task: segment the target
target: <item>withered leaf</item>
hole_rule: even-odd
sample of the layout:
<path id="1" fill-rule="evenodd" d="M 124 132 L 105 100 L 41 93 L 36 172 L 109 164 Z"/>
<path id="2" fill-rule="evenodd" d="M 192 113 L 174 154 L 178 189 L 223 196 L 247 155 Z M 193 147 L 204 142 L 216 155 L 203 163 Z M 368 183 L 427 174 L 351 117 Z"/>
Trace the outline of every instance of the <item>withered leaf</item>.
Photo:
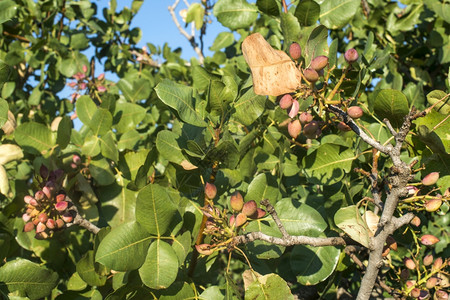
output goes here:
<path id="1" fill-rule="evenodd" d="M 254 88 L 254 92 L 259 95 L 265 95 L 276 96 L 293 92 L 297 89 L 300 84 L 301 78 L 301 73 L 295 64 L 285 52 L 273 49 L 260 33 L 255 33 L 245 38 L 242 44 L 242 49 L 244 57 L 251 70 Z"/>

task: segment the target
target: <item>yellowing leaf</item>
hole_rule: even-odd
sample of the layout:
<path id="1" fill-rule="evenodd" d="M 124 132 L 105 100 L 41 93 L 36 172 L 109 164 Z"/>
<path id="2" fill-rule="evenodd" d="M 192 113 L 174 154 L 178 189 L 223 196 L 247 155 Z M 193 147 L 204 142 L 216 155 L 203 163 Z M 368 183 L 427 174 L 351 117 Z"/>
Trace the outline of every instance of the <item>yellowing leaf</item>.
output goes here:
<path id="1" fill-rule="evenodd" d="M 253 81 L 255 94 L 260 95 L 267 95 L 276 96 L 293 92 L 297 89 L 300 84 L 301 78 L 301 73 L 294 63 L 284 51 L 274 50 L 260 33 L 255 33 L 245 38 L 242 44 L 242 49 L 244 57 L 251 70 Z"/>

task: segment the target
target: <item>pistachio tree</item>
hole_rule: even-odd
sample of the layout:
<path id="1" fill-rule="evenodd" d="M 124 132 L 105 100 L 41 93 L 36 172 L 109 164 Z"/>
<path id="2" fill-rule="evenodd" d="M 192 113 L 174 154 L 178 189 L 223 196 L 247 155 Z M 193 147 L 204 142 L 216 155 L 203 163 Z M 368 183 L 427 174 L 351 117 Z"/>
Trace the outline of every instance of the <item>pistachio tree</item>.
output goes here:
<path id="1" fill-rule="evenodd" d="M 144 0 L 133 0 L 130 7 L 118 8 L 114 0 L 105 9 L 88 0 L 0 0 L 0 290 L 3 297 L 14 299 L 317 299 L 388 297 L 448 299 L 450 167 L 450 103 L 450 3 L 445 1 L 321 0 L 261 0 L 173 1 L 166 12 L 197 55 L 188 61 L 181 57 L 182 50 L 149 43 L 138 47 L 144 28 L 133 27 L 133 19 L 139 12 Z M 219 22 L 224 28 L 209 46 L 202 41 L 211 22 Z"/>

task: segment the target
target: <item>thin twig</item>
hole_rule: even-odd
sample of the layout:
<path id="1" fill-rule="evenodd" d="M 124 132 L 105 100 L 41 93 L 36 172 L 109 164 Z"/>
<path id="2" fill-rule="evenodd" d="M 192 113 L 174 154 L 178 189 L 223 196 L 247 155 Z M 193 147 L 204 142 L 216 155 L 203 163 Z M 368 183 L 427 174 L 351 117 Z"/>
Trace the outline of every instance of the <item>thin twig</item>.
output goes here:
<path id="1" fill-rule="evenodd" d="M 275 209 L 270 203 L 268 199 L 265 199 L 261 201 L 261 204 L 265 206 L 267 210 L 267 211 L 272 217 L 277 226 L 282 234 L 283 238 L 289 237 L 289 235 L 280 220 Z"/>
<path id="2" fill-rule="evenodd" d="M 204 56 L 201 50 L 198 46 L 198 45 L 195 41 L 195 36 L 191 35 L 188 34 L 182 27 L 178 21 L 177 16 L 176 18 L 175 10 L 179 3 L 179 0 L 176 0 L 173 5 L 168 7 L 169 12 L 171 15 L 173 21 L 178 29 L 182 35 L 186 37 L 186 38 L 190 43 L 194 50 L 197 54 L 199 58 L 200 64 L 203 64 L 204 60 Z"/>

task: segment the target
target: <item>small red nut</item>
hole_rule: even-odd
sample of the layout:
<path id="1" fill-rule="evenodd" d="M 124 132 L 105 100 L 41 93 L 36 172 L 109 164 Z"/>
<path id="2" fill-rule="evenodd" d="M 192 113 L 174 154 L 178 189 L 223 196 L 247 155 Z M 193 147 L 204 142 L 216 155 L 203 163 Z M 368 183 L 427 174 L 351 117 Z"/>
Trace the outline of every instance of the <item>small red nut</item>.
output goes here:
<path id="1" fill-rule="evenodd" d="M 398 246 L 396 241 L 392 236 L 388 236 L 386 240 L 386 242 L 389 248 L 395 251 L 397 250 Z"/>
<path id="2" fill-rule="evenodd" d="M 235 226 L 238 227 L 239 227 L 243 225 L 247 222 L 247 215 L 242 212 L 238 214 L 235 219 Z"/>
<path id="3" fill-rule="evenodd" d="M 417 227 L 420 226 L 421 222 L 420 218 L 416 216 L 410 221 L 411 224 Z"/>
<path id="4" fill-rule="evenodd" d="M 437 285 L 438 279 L 437 277 L 431 277 L 427 280 L 426 285 L 427 289 L 431 289 L 435 287 Z"/>
<path id="5" fill-rule="evenodd" d="M 382 257 L 386 257 L 390 252 L 391 249 L 386 245 L 383 247 Z"/>
<path id="6" fill-rule="evenodd" d="M 66 201 L 60 201 L 55 204 L 55 209 L 60 212 L 61 212 L 67 209 L 68 205 L 68 202 Z"/>
<path id="7" fill-rule="evenodd" d="M 66 195 L 64 194 L 58 194 L 56 197 L 56 202 L 58 203 L 65 200 Z"/>
<path id="8" fill-rule="evenodd" d="M 433 245 L 440 241 L 438 238 L 433 235 L 429 234 L 428 234 L 421 236 L 421 243 L 424 245 L 428 246 Z"/>
<path id="9" fill-rule="evenodd" d="M 315 70 L 312 68 L 308 68 L 304 70 L 303 74 L 306 80 L 312 83 L 314 83 L 319 79 L 319 75 L 316 70 Z"/>
<path id="10" fill-rule="evenodd" d="M 357 61 L 359 57 L 358 52 L 353 48 L 351 48 L 346 51 L 344 55 L 345 60 L 350 64 Z"/>
<path id="11" fill-rule="evenodd" d="M 36 227 L 36 233 L 42 232 L 46 230 L 46 225 L 40 222 L 39 222 Z"/>
<path id="12" fill-rule="evenodd" d="M 48 217 L 46 213 L 42 213 L 38 215 L 38 218 L 41 223 L 46 223 L 48 219 Z"/>
<path id="13" fill-rule="evenodd" d="M 214 199 L 217 194 L 217 188 L 214 184 L 210 183 L 207 182 L 205 186 L 204 191 L 206 197 L 211 200 Z"/>
<path id="14" fill-rule="evenodd" d="M 255 218 L 259 219 L 262 218 L 266 215 L 266 211 L 260 208 L 257 208 L 257 217 Z"/>
<path id="15" fill-rule="evenodd" d="M 301 46 L 299 44 L 294 42 L 294 43 L 291 44 L 289 48 L 289 53 L 292 59 L 297 60 L 301 57 Z"/>
<path id="16" fill-rule="evenodd" d="M 310 67 L 316 71 L 319 71 L 323 69 L 327 66 L 328 62 L 328 58 L 329 57 L 321 55 L 323 56 L 318 56 L 314 58 L 311 62 Z"/>
<path id="17" fill-rule="evenodd" d="M 201 254 L 206 255 L 210 255 L 214 252 L 211 248 L 211 245 L 207 244 L 201 244 L 199 245 L 195 245 L 195 247 L 198 253 Z"/>
<path id="18" fill-rule="evenodd" d="M 23 221 L 26 222 L 30 221 L 31 217 L 28 213 L 24 213 L 22 216 Z"/>
<path id="19" fill-rule="evenodd" d="M 81 158 L 80 156 L 75 154 L 76 155 L 73 155 L 72 159 L 73 163 L 75 163 L 78 167 L 81 163 Z"/>
<path id="20" fill-rule="evenodd" d="M 56 225 L 58 229 L 63 228 L 65 225 L 64 221 L 62 219 L 58 219 L 54 222 L 56 222 Z"/>
<path id="21" fill-rule="evenodd" d="M 428 266 L 432 264 L 433 262 L 434 257 L 433 256 L 432 254 L 430 254 L 426 255 L 423 259 L 423 264 L 424 266 Z"/>
<path id="22" fill-rule="evenodd" d="M 441 206 L 442 204 L 442 200 L 437 198 L 433 199 L 431 199 L 425 202 L 424 206 L 427 212 L 434 212 L 438 210 Z"/>
<path id="23" fill-rule="evenodd" d="M 29 232 L 33 230 L 35 226 L 32 222 L 28 222 L 30 223 L 26 223 L 24 226 L 24 228 L 23 231 L 25 232 Z"/>
<path id="24" fill-rule="evenodd" d="M 61 217 L 62 220 L 66 223 L 71 223 L 73 221 L 73 217 L 70 212 L 65 212 L 67 213 L 64 213 Z"/>
<path id="25" fill-rule="evenodd" d="M 407 283 L 406 284 L 407 288 L 411 288 L 411 287 L 415 286 L 416 282 L 415 280 L 409 280 L 405 282 Z"/>
<path id="26" fill-rule="evenodd" d="M 442 290 L 437 290 L 434 295 L 435 299 L 436 300 L 448 300 L 448 297 L 449 299 L 448 293 Z"/>
<path id="27" fill-rule="evenodd" d="M 435 184 L 438 181 L 439 177 L 439 172 L 432 172 L 425 176 L 422 180 L 422 184 L 426 186 L 430 186 Z"/>
<path id="28" fill-rule="evenodd" d="M 237 212 L 240 212 L 242 209 L 244 205 L 244 203 L 242 195 L 237 191 L 230 197 L 230 205 L 233 210 Z"/>
<path id="29" fill-rule="evenodd" d="M 49 171 L 47 167 L 43 164 L 42 164 L 39 171 L 40 171 L 40 175 L 43 179 L 47 179 L 47 178 L 49 175 Z"/>
<path id="30" fill-rule="evenodd" d="M 436 270 L 440 269 L 443 264 L 443 260 L 442 257 L 438 257 L 433 263 L 432 270 Z"/>
<path id="31" fill-rule="evenodd" d="M 299 117 L 299 119 L 302 125 L 309 123 L 312 121 L 313 121 L 313 117 L 310 113 L 306 112 L 302 112 Z"/>
<path id="32" fill-rule="evenodd" d="M 42 191 L 46 197 L 47 199 L 51 199 L 52 197 L 52 189 L 50 187 L 44 186 L 42 189 Z"/>
<path id="33" fill-rule="evenodd" d="M 236 219 L 234 215 L 231 215 L 229 219 L 229 226 L 231 227 L 235 225 L 235 219 Z"/>
<path id="34" fill-rule="evenodd" d="M 292 105 L 288 114 L 290 118 L 293 118 L 298 114 L 299 110 L 299 103 L 295 98 L 292 103 Z"/>
<path id="35" fill-rule="evenodd" d="M 407 268 L 411 270 L 414 270 L 416 267 L 416 265 L 414 261 L 410 258 L 405 258 L 404 261 L 404 263 L 406 267 Z"/>
<path id="36" fill-rule="evenodd" d="M 43 198 L 44 200 L 45 194 L 43 193 L 44 192 L 40 190 L 36 192 L 34 197 L 37 201 L 41 201 Z"/>
<path id="37" fill-rule="evenodd" d="M 243 206 L 242 213 L 247 216 L 250 217 L 256 214 L 257 210 L 257 203 L 253 200 L 246 202 Z"/>
<path id="38" fill-rule="evenodd" d="M 421 290 L 417 288 L 415 288 L 411 290 L 410 295 L 410 296 L 414 298 L 418 298 L 420 296 Z"/>
<path id="39" fill-rule="evenodd" d="M 343 122 L 340 122 L 337 126 L 338 129 L 343 132 L 347 132 L 352 130 L 350 126 L 349 126 Z"/>
<path id="40" fill-rule="evenodd" d="M 285 94 L 280 100 L 279 104 L 282 109 L 287 109 L 291 107 L 293 102 L 293 99 L 291 95 L 289 94 Z"/>
<path id="41" fill-rule="evenodd" d="M 288 124 L 288 132 L 291 137 L 295 139 L 296 139 L 301 132 L 302 128 L 301 124 L 299 120 L 294 120 Z"/>
<path id="42" fill-rule="evenodd" d="M 49 229 L 53 229 L 56 228 L 57 225 L 56 224 L 55 220 L 51 219 L 48 219 L 46 223 L 46 225 Z"/>
<path id="43" fill-rule="evenodd" d="M 26 204 L 30 204 L 30 201 L 35 198 L 31 197 L 33 196 L 27 195 L 24 197 L 24 201 Z"/>
<path id="44" fill-rule="evenodd" d="M 410 273 L 408 269 L 402 269 L 400 273 L 400 276 L 401 280 L 406 281 L 409 277 Z"/>
<path id="45" fill-rule="evenodd" d="M 356 119 L 357 119 L 363 116 L 363 111 L 361 107 L 357 106 L 352 106 L 347 109 L 347 113 L 351 118 Z"/>

